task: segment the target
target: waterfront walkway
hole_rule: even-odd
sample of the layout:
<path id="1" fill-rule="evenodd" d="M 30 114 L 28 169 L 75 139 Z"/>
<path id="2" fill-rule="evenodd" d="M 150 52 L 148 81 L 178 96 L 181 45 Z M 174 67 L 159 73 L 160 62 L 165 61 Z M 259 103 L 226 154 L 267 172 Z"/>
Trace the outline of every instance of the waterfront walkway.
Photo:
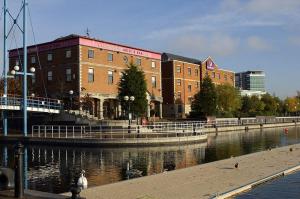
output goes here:
<path id="1" fill-rule="evenodd" d="M 81 196 L 91 199 L 171 199 L 210 198 L 216 195 L 232 190 L 274 174 L 300 164 L 300 144 L 279 148 L 238 157 L 228 159 L 196 166 L 155 175 L 121 182 L 87 189 L 82 192 Z M 234 166 L 238 162 L 240 166 L 236 169 Z M 292 146 L 293 150 L 289 151 Z"/>

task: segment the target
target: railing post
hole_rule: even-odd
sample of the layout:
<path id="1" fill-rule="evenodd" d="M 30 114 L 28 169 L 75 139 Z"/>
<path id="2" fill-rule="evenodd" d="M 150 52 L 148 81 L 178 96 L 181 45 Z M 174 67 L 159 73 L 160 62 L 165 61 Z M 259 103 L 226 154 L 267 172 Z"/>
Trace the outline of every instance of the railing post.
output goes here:
<path id="1" fill-rule="evenodd" d="M 83 130 L 82 126 L 80 126 L 81 137 L 82 139 L 82 130 Z"/>
<path id="2" fill-rule="evenodd" d="M 60 139 L 60 133 L 61 129 L 59 124 L 58 128 L 60 129 L 58 129 L 59 137 Z"/>
<path id="3" fill-rule="evenodd" d="M 51 127 L 52 137 L 53 139 L 53 124 Z"/>
<path id="4" fill-rule="evenodd" d="M 40 124 L 38 127 L 38 137 L 40 137 L 40 132 L 41 128 L 40 130 Z"/>
<path id="5" fill-rule="evenodd" d="M 34 132 L 33 134 L 34 128 L 34 124 L 32 127 L 32 138 L 33 136 Z"/>
<path id="6" fill-rule="evenodd" d="M 67 126 L 65 126 L 66 130 L 65 128 L 65 134 L 66 132 L 65 138 L 67 138 Z"/>
<path id="7" fill-rule="evenodd" d="M 73 140 L 75 137 L 75 136 L 74 133 L 75 135 L 74 130 L 74 126 L 72 126 L 73 136 Z"/>
<path id="8" fill-rule="evenodd" d="M 46 134 L 47 126 L 45 124 L 44 131 L 44 136 L 46 139 Z"/>

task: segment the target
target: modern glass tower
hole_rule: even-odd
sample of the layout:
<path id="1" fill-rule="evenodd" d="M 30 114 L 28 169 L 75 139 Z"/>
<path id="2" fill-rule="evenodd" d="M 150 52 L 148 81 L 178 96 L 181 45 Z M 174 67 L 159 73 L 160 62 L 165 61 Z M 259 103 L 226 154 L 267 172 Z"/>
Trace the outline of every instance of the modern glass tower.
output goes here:
<path id="1" fill-rule="evenodd" d="M 265 73 L 262 71 L 245 71 L 247 72 L 236 73 L 235 76 L 235 85 L 236 87 L 242 89 L 240 90 L 258 91 L 265 92 Z"/>

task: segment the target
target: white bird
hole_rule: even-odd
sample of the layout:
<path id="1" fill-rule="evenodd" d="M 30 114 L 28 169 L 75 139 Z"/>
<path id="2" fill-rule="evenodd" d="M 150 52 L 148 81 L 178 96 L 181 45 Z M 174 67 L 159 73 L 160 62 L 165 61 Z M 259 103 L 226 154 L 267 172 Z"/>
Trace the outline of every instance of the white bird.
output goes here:
<path id="1" fill-rule="evenodd" d="M 83 189 L 87 189 L 88 183 L 87 178 L 83 175 L 85 175 L 85 171 L 83 169 L 80 175 L 80 178 L 78 180 L 77 185 Z"/>
<path id="2" fill-rule="evenodd" d="M 132 178 L 141 177 L 142 175 L 142 171 L 141 171 L 137 169 L 132 169 L 130 164 L 128 161 L 127 166 L 126 174 L 129 179 Z"/>

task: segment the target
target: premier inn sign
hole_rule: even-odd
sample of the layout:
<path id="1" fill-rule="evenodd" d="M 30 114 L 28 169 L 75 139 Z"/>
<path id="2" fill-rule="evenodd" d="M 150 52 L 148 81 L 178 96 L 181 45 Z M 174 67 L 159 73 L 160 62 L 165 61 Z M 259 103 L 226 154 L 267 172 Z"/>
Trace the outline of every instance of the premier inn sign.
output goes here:
<path id="1" fill-rule="evenodd" d="M 211 59 L 209 59 L 208 61 L 207 59 L 206 66 L 207 70 L 214 70 L 215 69 L 215 65 Z"/>

